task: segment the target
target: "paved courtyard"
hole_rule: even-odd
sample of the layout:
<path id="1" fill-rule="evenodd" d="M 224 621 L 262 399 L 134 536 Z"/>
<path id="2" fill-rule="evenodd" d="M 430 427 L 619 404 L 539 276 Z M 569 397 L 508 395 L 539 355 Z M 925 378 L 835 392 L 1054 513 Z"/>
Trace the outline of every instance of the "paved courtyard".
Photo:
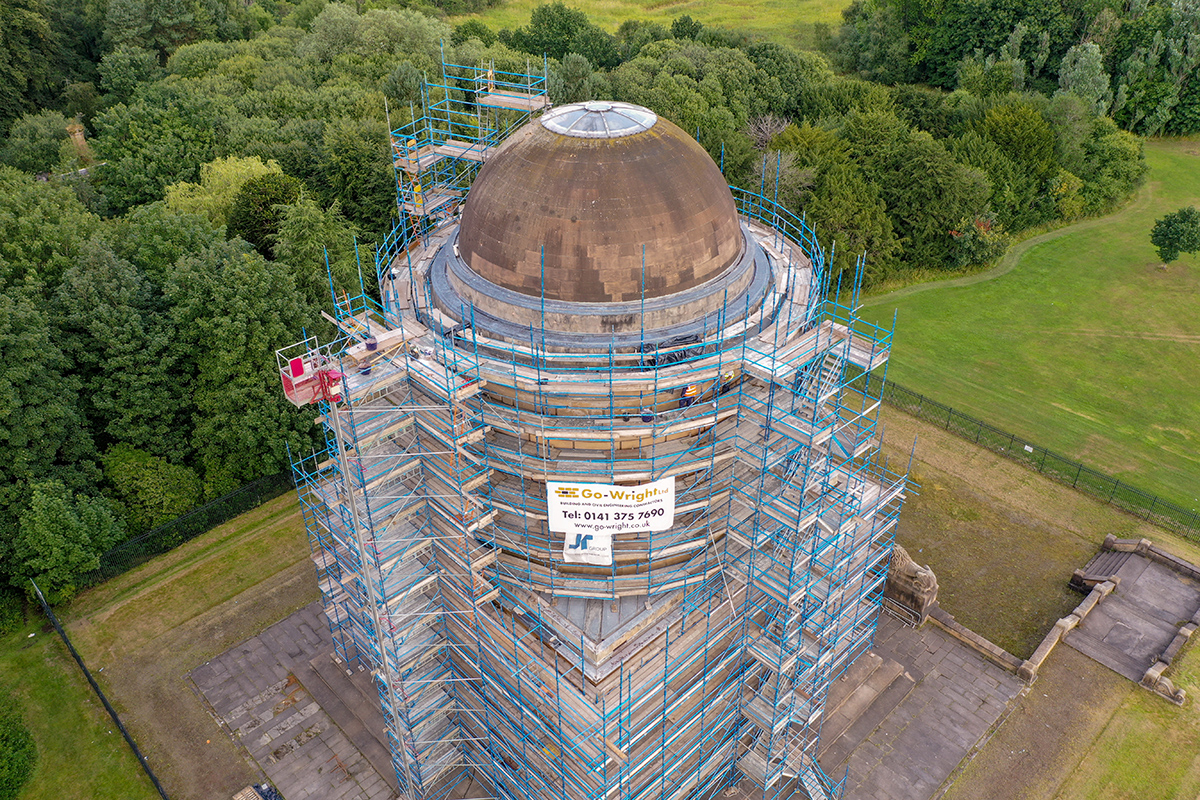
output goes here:
<path id="1" fill-rule="evenodd" d="M 1120 578 L 1119 586 L 1089 613 L 1079 627 L 1069 632 L 1064 642 L 1128 679 L 1138 682 L 1173 640 L 1181 625 L 1189 621 L 1200 607 L 1200 583 L 1174 570 L 1136 554 L 1114 553 L 1109 556 L 1123 557 L 1115 574 Z"/>
<path id="2" fill-rule="evenodd" d="M 881 720 L 871 719 L 869 710 L 862 718 L 871 729 L 851 752 L 842 769 L 830 774 L 837 779 L 848 766 L 846 800 L 927 800 L 935 795 L 957 766 L 985 737 L 1024 687 L 1016 676 L 990 662 L 930 622 L 915 631 L 885 616 L 879 626 L 873 652 L 903 665 L 916 683 L 906 697 Z"/>
<path id="3" fill-rule="evenodd" d="M 233 736 L 287 800 L 391 800 L 398 796 L 390 784 L 313 697 L 325 687 L 310 663 L 315 659 L 327 658 L 332 648 L 332 640 L 319 602 L 309 605 L 251 639 L 236 646 L 190 673 L 194 684 L 222 726 Z"/>
<path id="4" fill-rule="evenodd" d="M 318 603 L 314 603 L 191 672 L 192 680 L 222 726 L 235 738 L 287 800 L 392 800 L 398 796 L 382 744 L 366 732 L 379 714 L 364 674 L 342 679 L 346 686 L 330 691 L 338 677 L 329 655 L 333 644 Z M 847 774 L 846 800 L 931 800 L 960 763 L 999 720 L 1023 686 L 1013 675 L 987 661 L 931 623 L 916 631 L 884 616 L 870 659 L 883 665 L 875 674 L 889 676 L 851 715 L 822 751 L 821 764 L 835 780 Z M 727 791 L 726 796 L 760 796 L 749 784 Z"/>

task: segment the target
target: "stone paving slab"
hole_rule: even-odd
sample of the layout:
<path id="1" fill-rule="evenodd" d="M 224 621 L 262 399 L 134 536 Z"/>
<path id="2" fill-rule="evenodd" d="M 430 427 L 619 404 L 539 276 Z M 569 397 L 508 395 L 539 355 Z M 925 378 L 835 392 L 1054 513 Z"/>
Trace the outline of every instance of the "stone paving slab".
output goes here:
<path id="1" fill-rule="evenodd" d="M 341 729 L 328 717 L 296 675 L 312 671 L 311 660 L 330 651 L 332 643 L 317 602 L 191 672 L 191 678 L 221 721 L 287 800 L 396 800 L 397 795 Z M 884 658 L 900 662 L 916 682 L 903 698 L 862 740 L 839 765 L 823 765 L 836 781 L 847 774 L 845 800 L 929 800 L 998 720 L 1021 689 L 1021 682 L 931 624 L 915 631 L 886 616 L 880 622 L 874 649 Z M 725 793 L 729 795 L 759 796 L 751 784 Z"/>
<path id="2" fill-rule="evenodd" d="M 912 676 L 922 676 L 895 709 L 852 752 L 841 768 L 847 774 L 845 800 L 929 800 L 999 719 L 1024 686 L 1015 676 L 986 660 L 954 638 L 929 623 L 915 631 L 886 616 L 880 622 L 873 649 L 883 657 L 905 664 Z M 834 771 L 829 775 L 837 781 L 843 773 Z M 838 765 L 822 765 L 834 769 Z"/>
<path id="3" fill-rule="evenodd" d="M 1119 587 L 1093 608 L 1079 627 L 1069 632 L 1064 639 L 1067 644 L 1130 680 L 1139 681 L 1175 637 L 1179 624 L 1188 620 L 1200 607 L 1200 583 L 1135 553 L 1122 565 L 1117 574 L 1120 579 Z"/>
<path id="4" fill-rule="evenodd" d="M 398 795 L 322 709 L 296 675 L 308 669 L 311 660 L 332 650 L 332 640 L 317 601 L 191 672 L 191 679 L 225 729 L 239 743 L 286 800 L 394 800 Z"/>

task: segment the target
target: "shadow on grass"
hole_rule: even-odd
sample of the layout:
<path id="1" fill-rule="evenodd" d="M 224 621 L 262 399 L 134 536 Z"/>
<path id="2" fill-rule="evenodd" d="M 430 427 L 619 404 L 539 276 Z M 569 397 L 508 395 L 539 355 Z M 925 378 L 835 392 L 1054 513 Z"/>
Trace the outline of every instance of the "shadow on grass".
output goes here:
<path id="1" fill-rule="evenodd" d="M 1021 659 L 1028 658 L 1056 621 L 1067 614 L 1080 602 L 1081 596 L 1067 586 L 1070 575 L 1096 552 L 1097 545 L 1068 530 L 1026 515 L 999 499 L 978 491 L 964 481 L 927 465 L 915 465 L 913 479 L 920 484 L 920 494 L 909 497 L 900 519 L 897 539 L 917 562 L 931 566 L 939 580 L 939 603 L 958 621 Z"/>

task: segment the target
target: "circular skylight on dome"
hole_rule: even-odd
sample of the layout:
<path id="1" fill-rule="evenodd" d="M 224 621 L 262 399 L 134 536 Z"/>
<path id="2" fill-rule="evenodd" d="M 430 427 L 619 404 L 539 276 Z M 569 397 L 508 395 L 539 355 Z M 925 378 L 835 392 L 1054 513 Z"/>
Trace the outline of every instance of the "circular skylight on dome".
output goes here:
<path id="1" fill-rule="evenodd" d="M 541 118 L 541 125 L 551 131 L 568 136 L 584 138 L 618 138 L 649 130 L 657 121 L 657 115 L 648 109 L 634 104 L 612 101 L 590 101 L 583 103 L 569 104 L 547 111 Z"/>

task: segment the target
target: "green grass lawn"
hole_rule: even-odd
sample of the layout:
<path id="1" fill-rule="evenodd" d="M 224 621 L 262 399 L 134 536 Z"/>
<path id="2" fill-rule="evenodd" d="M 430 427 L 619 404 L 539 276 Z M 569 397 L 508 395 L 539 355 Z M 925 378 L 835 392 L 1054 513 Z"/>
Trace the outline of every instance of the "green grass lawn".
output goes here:
<path id="1" fill-rule="evenodd" d="M 927 285 L 865 301 L 868 320 L 889 322 L 895 310 L 897 332 L 888 377 L 898 383 L 1192 509 L 1200 509 L 1200 301 L 1200 255 L 1185 255 L 1163 271 L 1148 238 L 1154 220 L 1185 205 L 1200 205 L 1200 141 L 1148 141 L 1149 181 L 1130 206 L 1105 219 L 1067 228 L 1032 241 L 1008 273 L 968 285 Z"/>
<path id="2" fill-rule="evenodd" d="M 126 798 L 130 800 L 150 800 L 159 796 L 52 627 L 42 621 L 39 611 L 35 622 L 0 640 L 0 690 L 13 693 L 38 749 L 35 771 L 19 797 L 23 800 L 43 800 L 47 798 Z"/>
<path id="3" fill-rule="evenodd" d="M 1171 678 L 1189 694 L 1184 707 L 1177 707 L 1146 691 L 1134 690 L 1117 710 L 1055 796 L 1056 800 L 1140 800 L 1144 798 L 1191 800 L 1200 795 L 1200 710 L 1195 699 L 1200 695 L 1200 652 L 1193 646 L 1176 665 Z"/>
<path id="4" fill-rule="evenodd" d="M 633 19 L 653 21 L 669 26 L 673 19 L 686 14 L 707 26 L 744 30 L 765 39 L 804 48 L 812 48 L 814 44 L 814 23 L 840 24 L 842 10 L 849 4 L 847 0 L 800 0 L 794 3 L 783 0 L 736 0 L 729 2 L 714 0 L 692 0 L 685 2 L 671 2 L 667 0 L 565 0 L 567 6 L 585 11 L 591 20 L 610 32 L 615 31 L 622 22 Z M 500 4 L 480 14 L 451 18 L 453 23 L 473 17 L 478 18 L 494 29 L 514 28 L 528 24 L 532 10 L 551 0 L 503 0 Z"/>

